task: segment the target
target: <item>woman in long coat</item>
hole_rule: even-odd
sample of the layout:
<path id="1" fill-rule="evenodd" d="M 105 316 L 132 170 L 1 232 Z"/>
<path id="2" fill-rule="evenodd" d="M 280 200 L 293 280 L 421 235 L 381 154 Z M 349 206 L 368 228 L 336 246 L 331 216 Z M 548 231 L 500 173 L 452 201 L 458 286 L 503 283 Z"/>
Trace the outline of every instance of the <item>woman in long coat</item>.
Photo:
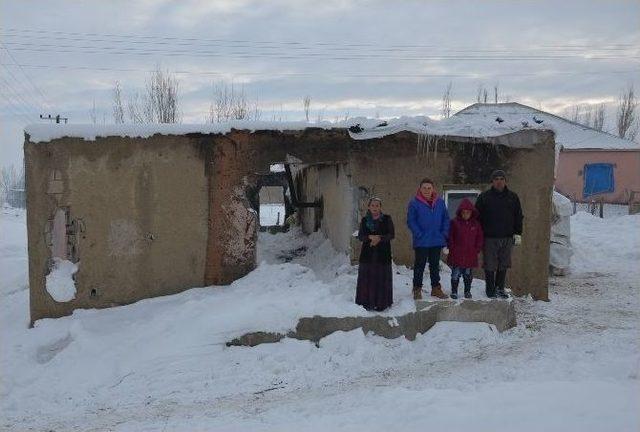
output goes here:
<path id="1" fill-rule="evenodd" d="M 362 218 L 358 234 L 358 239 L 363 242 L 359 259 L 359 265 L 356 298 L 355 302 L 368 310 L 381 311 L 391 306 L 393 302 L 391 241 L 394 237 L 394 225 L 391 217 L 382 213 L 382 201 L 378 198 L 370 198 L 368 205 L 368 210 L 366 216 Z"/>

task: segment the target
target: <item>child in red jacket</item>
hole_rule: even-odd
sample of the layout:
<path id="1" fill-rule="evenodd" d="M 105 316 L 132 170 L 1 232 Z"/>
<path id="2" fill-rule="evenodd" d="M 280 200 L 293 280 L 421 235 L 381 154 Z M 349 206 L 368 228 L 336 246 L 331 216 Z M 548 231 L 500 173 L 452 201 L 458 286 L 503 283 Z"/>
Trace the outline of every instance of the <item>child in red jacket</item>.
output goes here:
<path id="1" fill-rule="evenodd" d="M 471 292 L 472 272 L 473 268 L 478 267 L 478 253 L 482 250 L 483 244 L 483 233 L 481 225 L 478 219 L 480 214 L 471 201 L 465 198 L 460 204 L 456 213 L 456 218 L 451 221 L 448 241 L 449 255 L 447 261 L 452 270 L 451 281 L 451 299 L 458 299 L 457 290 L 461 275 L 464 282 L 464 297 L 468 299 L 472 298 Z"/>

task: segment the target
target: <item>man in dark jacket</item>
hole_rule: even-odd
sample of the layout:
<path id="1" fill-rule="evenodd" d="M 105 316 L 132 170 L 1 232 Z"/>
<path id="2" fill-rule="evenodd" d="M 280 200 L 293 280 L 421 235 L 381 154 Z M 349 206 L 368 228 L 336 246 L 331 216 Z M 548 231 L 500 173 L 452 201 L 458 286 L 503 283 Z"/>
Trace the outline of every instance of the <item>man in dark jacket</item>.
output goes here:
<path id="1" fill-rule="evenodd" d="M 483 251 L 483 262 L 485 273 L 486 293 L 489 298 L 509 298 L 505 291 L 505 284 L 507 269 L 511 267 L 511 254 L 513 245 L 519 245 L 521 241 L 523 216 L 520 201 L 518 195 L 507 188 L 505 172 L 501 170 L 494 170 L 491 176 L 492 187 L 479 195 L 475 205 L 480 214 L 480 220 L 483 230 L 485 239 Z"/>

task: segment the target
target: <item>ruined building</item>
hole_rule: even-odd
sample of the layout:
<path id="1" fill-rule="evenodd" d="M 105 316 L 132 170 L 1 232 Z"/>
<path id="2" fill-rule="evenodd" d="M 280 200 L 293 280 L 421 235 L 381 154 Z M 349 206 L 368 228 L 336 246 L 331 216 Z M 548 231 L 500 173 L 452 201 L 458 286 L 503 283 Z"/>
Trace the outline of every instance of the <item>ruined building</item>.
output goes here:
<path id="1" fill-rule="evenodd" d="M 270 165 L 284 164 L 291 176 L 287 184 L 289 210 L 298 210 L 300 222 L 306 232 L 321 229 L 337 250 L 357 256 L 357 242 L 352 239 L 368 197 L 374 194 L 383 200 L 384 211 L 396 219 L 396 238 L 393 245 L 395 263 L 411 266 L 413 257 L 409 233 L 404 224 L 407 204 L 423 177 L 433 178 L 454 212 L 460 197 L 473 196 L 488 187 L 490 171 L 498 167 L 506 170 L 509 187 L 519 193 L 525 213 L 523 243 L 516 249 L 509 284 L 516 295 L 530 294 L 537 299 L 547 300 L 550 211 L 554 164 L 554 132 L 499 123 L 488 126 L 464 124 L 459 118 L 435 123 L 426 119 L 385 123 L 366 121 L 342 125 L 294 123 L 276 124 L 255 122 L 224 125 L 115 125 L 111 126 L 31 125 L 25 132 L 25 152 L 31 320 L 60 316 L 79 308 L 105 308 L 178 292 L 195 287 L 229 284 L 255 268 L 260 186 L 269 185 Z M 69 299 L 54 299 L 46 284 L 54 266 L 61 261 L 75 264 L 75 294 Z"/>

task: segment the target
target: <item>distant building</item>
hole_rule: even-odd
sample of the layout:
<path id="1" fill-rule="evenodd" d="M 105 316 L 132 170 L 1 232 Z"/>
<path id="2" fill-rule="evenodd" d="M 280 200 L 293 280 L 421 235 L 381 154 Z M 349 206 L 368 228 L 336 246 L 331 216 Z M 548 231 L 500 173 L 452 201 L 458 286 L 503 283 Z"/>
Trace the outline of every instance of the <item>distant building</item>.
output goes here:
<path id="1" fill-rule="evenodd" d="M 502 121 L 534 127 L 544 126 L 555 131 L 556 152 L 555 189 L 576 202 L 587 202 L 594 200 L 610 203 L 627 203 L 633 199 L 640 199 L 640 144 L 576 123 L 564 118 L 518 103 L 483 104 L 476 103 L 458 112 L 455 116 L 463 118 L 482 117 L 486 122 Z"/>
<path id="2" fill-rule="evenodd" d="M 24 188 L 10 188 L 7 192 L 6 201 L 11 207 L 18 208 L 26 208 L 26 193 Z"/>

